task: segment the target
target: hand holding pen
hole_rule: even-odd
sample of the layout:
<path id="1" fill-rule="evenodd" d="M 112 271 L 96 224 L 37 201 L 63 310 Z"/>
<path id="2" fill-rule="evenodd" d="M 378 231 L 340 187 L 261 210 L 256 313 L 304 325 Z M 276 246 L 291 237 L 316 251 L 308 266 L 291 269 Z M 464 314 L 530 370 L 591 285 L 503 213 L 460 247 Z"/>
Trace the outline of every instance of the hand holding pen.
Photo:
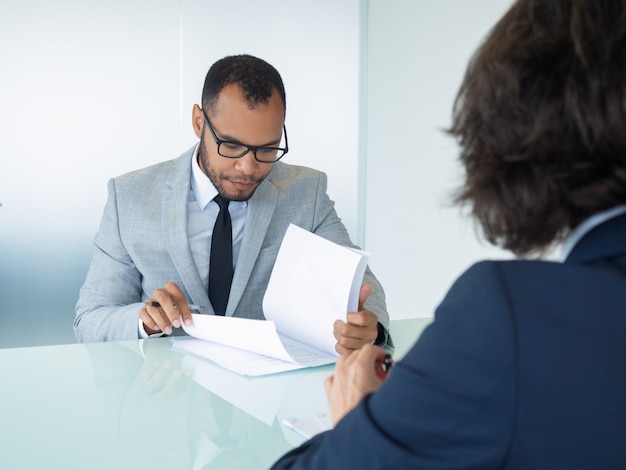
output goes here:
<path id="1" fill-rule="evenodd" d="M 365 345 L 360 349 L 349 354 L 341 356 L 336 363 L 334 374 L 326 379 L 325 386 L 332 421 L 335 425 L 342 417 L 356 406 L 365 395 L 375 392 L 389 375 L 393 362 L 390 354 L 379 346 Z"/>
<path id="2" fill-rule="evenodd" d="M 177 328 L 181 327 L 181 321 L 190 326 L 192 322 L 191 314 L 193 309 L 198 307 L 189 304 L 181 290 L 175 283 L 169 283 L 162 288 L 154 290 L 150 301 L 144 302 L 145 306 L 139 313 L 139 317 L 143 324 L 145 331 L 149 335 L 161 332 L 167 335 L 172 333 L 172 328 Z"/>

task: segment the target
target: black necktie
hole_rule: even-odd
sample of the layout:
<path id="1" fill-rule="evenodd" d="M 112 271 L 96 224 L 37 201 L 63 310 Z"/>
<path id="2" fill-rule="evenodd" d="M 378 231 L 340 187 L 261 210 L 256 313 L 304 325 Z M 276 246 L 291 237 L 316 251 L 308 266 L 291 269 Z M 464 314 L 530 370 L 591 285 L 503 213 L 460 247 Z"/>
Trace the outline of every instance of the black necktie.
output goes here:
<path id="1" fill-rule="evenodd" d="M 216 314 L 224 316 L 230 291 L 233 274 L 232 239 L 232 231 L 230 215 L 228 209 L 229 201 L 218 195 L 213 200 L 219 205 L 220 209 L 213 232 L 211 244 L 208 293 L 211 303 Z"/>

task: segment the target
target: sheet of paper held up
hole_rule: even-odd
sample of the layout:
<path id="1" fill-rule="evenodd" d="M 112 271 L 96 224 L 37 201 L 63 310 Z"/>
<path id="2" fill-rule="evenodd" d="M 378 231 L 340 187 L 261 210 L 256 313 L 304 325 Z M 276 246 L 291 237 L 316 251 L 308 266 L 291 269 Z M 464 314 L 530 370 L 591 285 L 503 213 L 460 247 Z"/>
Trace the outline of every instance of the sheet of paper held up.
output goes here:
<path id="1" fill-rule="evenodd" d="M 176 346 L 207 358 L 243 375 L 262 375 L 332 363 L 336 361 L 335 342 L 332 325 L 336 319 L 345 320 L 347 311 L 356 311 L 358 307 L 358 295 L 369 257 L 368 253 L 338 245 L 292 224 L 288 229 L 281 245 L 263 302 L 263 309 L 266 321 L 240 318 L 193 314 L 193 325 L 183 327 L 188 334 L 204 341 L 171 339 Z M 225 345 L 238 350 L 224 349 Z"/>
<path id="2" fill-rule="evenodd" d="M 278 331 L 282 334 L 314 346 L 332 355 L 336 355 L 335 348 L 336 340 L 333 334 L 333 324 L 338 318 L 345 321 L 347 311 L 357 311 L 360 288 L 369 258 L 369 253 L 336 244 L 292 224 L 288 228 L 277 257 L 263 302 L 263 311 L 267 320 L 273 320 Z"/>

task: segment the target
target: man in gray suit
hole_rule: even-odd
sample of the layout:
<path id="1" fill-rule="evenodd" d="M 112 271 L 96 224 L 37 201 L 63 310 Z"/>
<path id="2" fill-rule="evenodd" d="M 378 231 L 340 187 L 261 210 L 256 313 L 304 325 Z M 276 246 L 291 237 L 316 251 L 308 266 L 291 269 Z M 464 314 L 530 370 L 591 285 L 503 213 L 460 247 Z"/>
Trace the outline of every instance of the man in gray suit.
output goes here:
<path id="1" fill-rule="evenodd" d="M 288 226 L 292 223 L 339 244 L 354 247 L 326 192 L 326 175 L 318 171 L 277 161 L 288 151 L 285 117 L 286 106 L 284 86 L 277 70 L 263 60 L 247 55 L 225 57 L 212 66 L 206 76 L 201 106 L 193 105 L 192 120 L 194 131 L 200 142 L 177 158 L 120 176 L 109 181 L 108 198 L 95 244 L 93 259 L 76 307 L 75 332 L 80 342 L 119 340 L 180 333 L 181 320 L 187 324 L 192 321 L 189 304 L 199 305 L 205 313 L 263 319 L 262 301 L 281 242 Z M 382 288 L 368 267 L 365 275 L 358 312 L 347 312 L 346 321 L 335 321 L 336 350 L 342 354 L 368 344 L 387 345 L 389 320 Z M 232 237 L 232 261 L 220 264 L 230 271 L 222 309 L 211 303 L 210 264 L 213 229 L 221 215 L 216 197 L 226 201 Z M 144 305 L 149 299 L 155 305 Z"/>

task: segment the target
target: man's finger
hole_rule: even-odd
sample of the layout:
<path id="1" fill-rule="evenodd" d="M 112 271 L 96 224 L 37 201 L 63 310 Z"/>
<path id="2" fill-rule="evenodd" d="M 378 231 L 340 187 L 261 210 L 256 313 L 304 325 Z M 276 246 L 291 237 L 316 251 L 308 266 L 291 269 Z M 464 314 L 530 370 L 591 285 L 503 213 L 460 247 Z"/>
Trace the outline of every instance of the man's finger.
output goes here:
<path id="1" fill-rule="evenodd" d="M 185 298 L 181 306 L 180 304 L 178 309 L 183 323 L 187 326 L 191 325 L 193 320 L 192 319 L 192 311 L 190 308 Z"/>
<path id="2" fill-rule="evenodd" d="M 154 319 L 148 314 L 147 306 L 140 310 L 139 316 L 145 328 L 149 329 L 148 333 L 160 331 L 158 326 L 154 320 Z"/>
<path id="3" fill-rule="evenodd" d="M 166 334 L 171 334 L 171 321 L 167 317 L 160 306 L 155 306 L 147 305 L 142 311 L 147 312 L 148 320 L 142 318 L 143 324 L 152 330 L 157 332 L 160 331 Z M 141 318 L 141 311 L 140 316 Z"/>
<path id="4" fill-rule="evenodd" d="M 184 295 L 179 287 L 175 283 L 171 282 L 163 287 L 155 290 L 152 295 L 151 299 L 159 304 L 162 312 L 166 320 L 169 321 L 169 325 L 176 327 L 181 327 L 180 318 L 182 313 L 181 310 L 180 305 L 187 305 Z M 186 312 L 187 314 L 188 308 L 183 308 Z M 163 328 L 162 331 L 166 332 Z"/>
<path id="5" fill-rule="evenodd" d="M 353 349 L 347 348 L 343 346 L 338 343 L 336 343 L 335 346 L 335 350 L 340 356 L 344 356 L 356 350 L 357 349 Z"/>
<path id="6" fill-rule="evenodd" d="M 352 325 L 365 327 L 371 325 L 377 321 L 377 317 L 373 313 L 366 311 L 360 311 L 358 312 L 349 312 L 346 318 L 348 323 Z"/>
<path id="7" fill-rule="evenodd" d="M 363 286 L 362 284 L 359 294 L 359 305 L 358 309 L 359 311 L 363 310 L 363 305 L 369 296 L 371 292 L 371 286 L 366 284 L 364 284 Z"/>

